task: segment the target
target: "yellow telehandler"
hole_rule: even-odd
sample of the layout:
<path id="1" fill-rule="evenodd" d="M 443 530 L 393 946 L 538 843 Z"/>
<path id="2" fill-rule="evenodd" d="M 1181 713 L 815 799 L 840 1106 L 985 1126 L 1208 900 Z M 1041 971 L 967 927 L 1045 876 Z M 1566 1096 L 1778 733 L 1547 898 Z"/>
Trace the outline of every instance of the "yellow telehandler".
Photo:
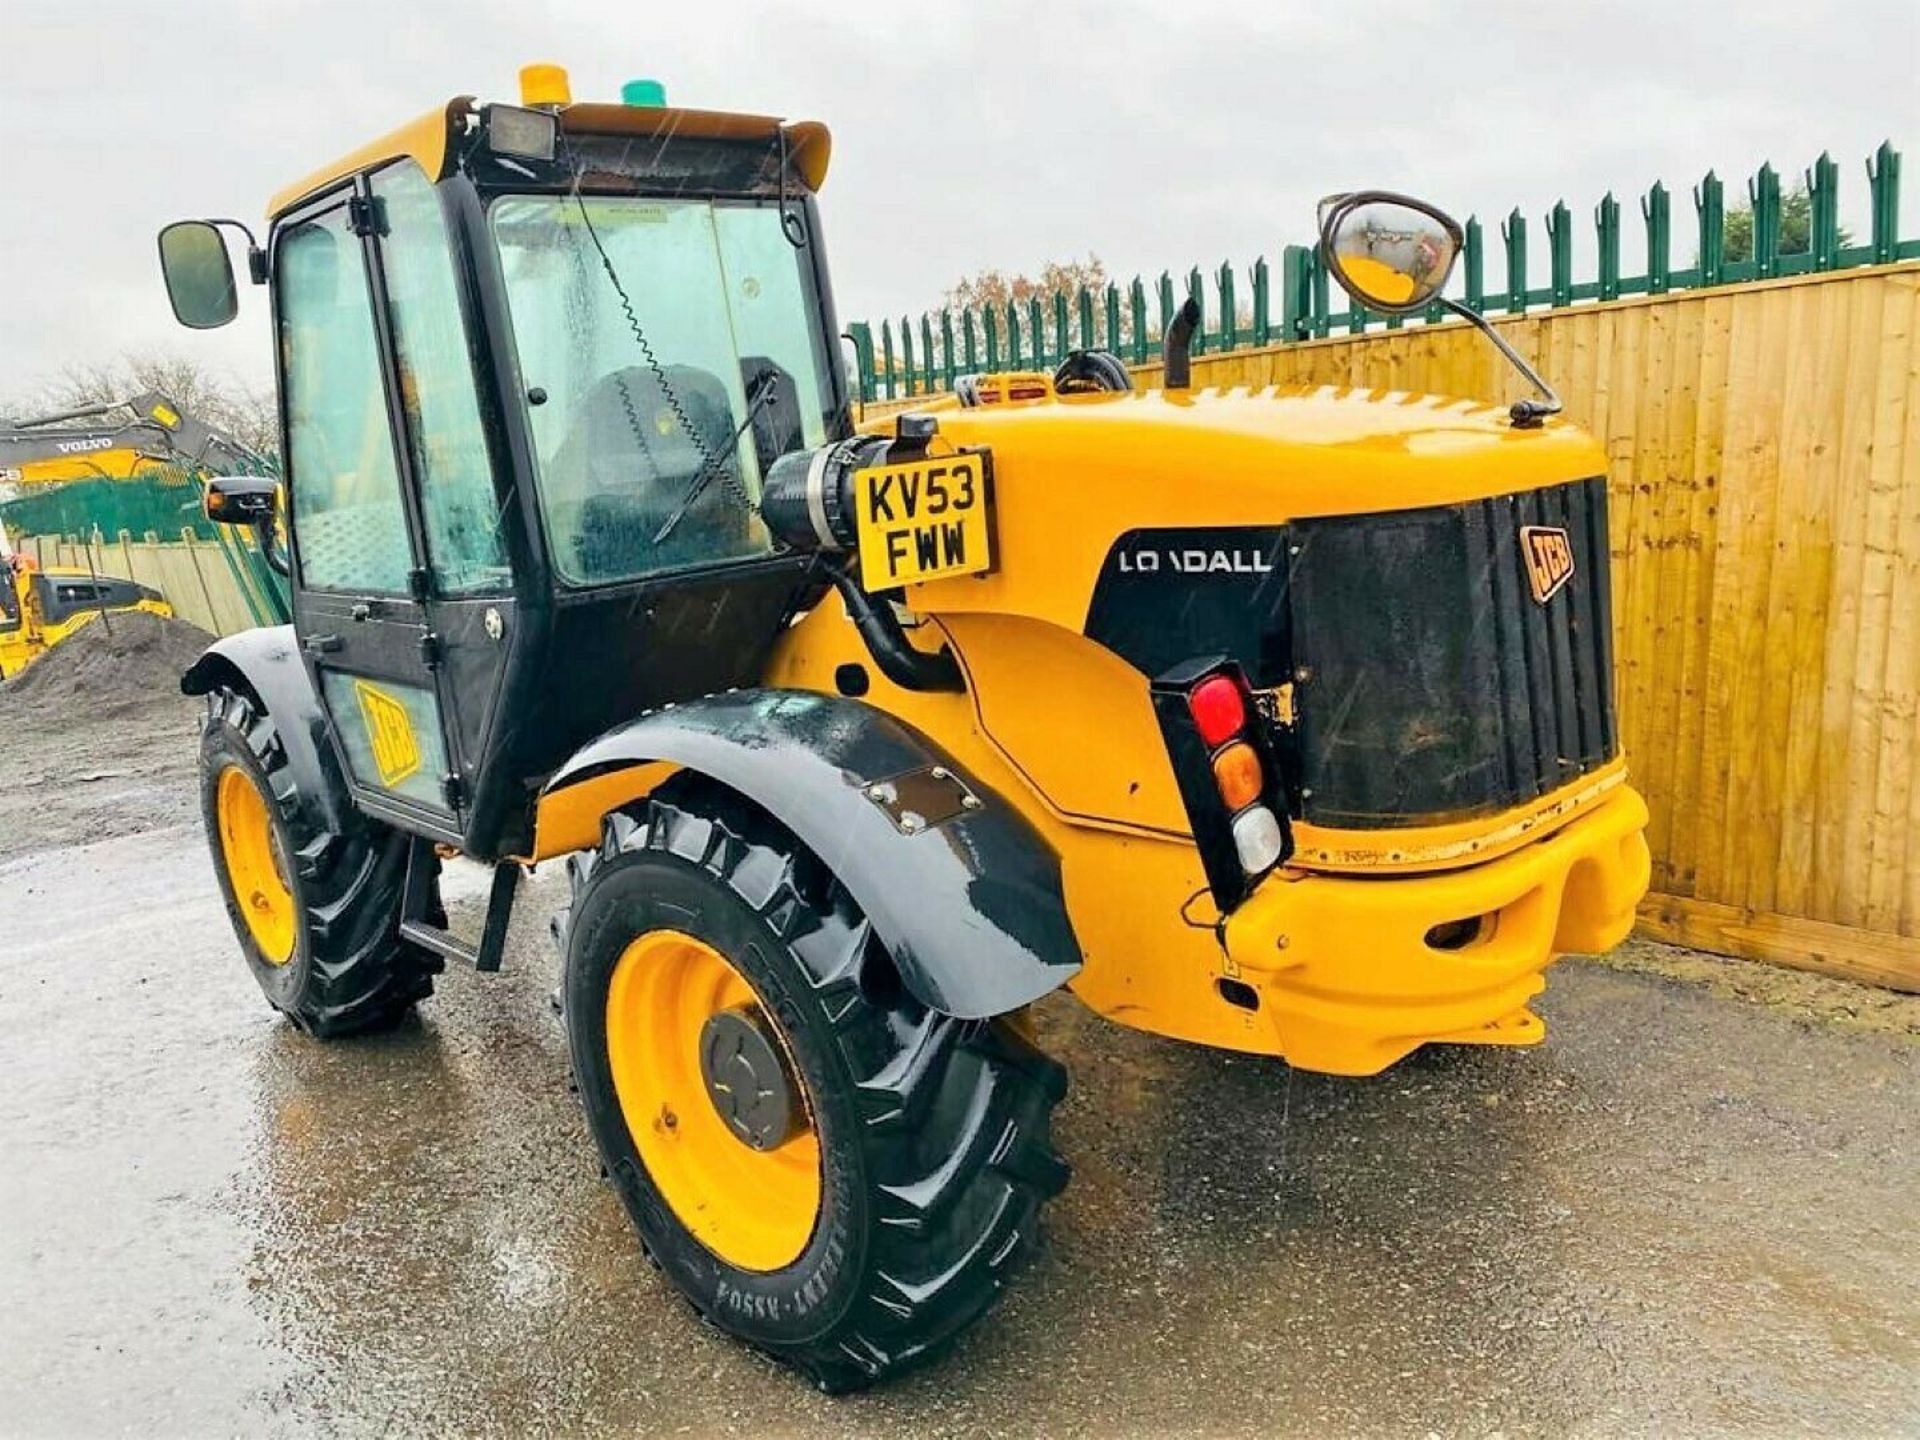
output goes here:
<path id="1" fill-rule="evenodd" d="M 1645 805 L 1627 784 L 1612 702 L 1604 451 L 1541 398 L 1508 405 L 1347 389 L 1191 390 L 1188 311 L 1165 336 L 1165 385 L 1143 392 L 1112 356 L 1081 352 L 1039 378 L 980 377 L 939 407 L 858 426 L 847 390 L 817 208 L 830 150 L 821 124 L 667 106 L 643 84 L 619 104 L 572 101 L 564 71 L 533 66 L 516 105 L 457 97 L 275 195 L 264 246 L 234 221 L 181 221 L 161 233 L 161 264 L 178 319 L 210 328 L 237 311 L 227 233 L 243 230 L 251 278 L 268 287 L 283 421 L 294 624 L 228 637 L 190 667 L 182 688 L 207 698 L 202 799 L 211 848 L 242 952 L 270 1003 L 316 1037 L 382 1028 L 410 1011 L 448 958 L 495 970 L 522 870 L 566 858 L 573 895 L 557 924 L 568 1051 L 590 1132 L 647 1251 L 705 1316 L 834 1390 L 869 1384 L 931 1354 L 993 1303 L 1068 1173 L 1048 1133 L 1066 1074 L 1037 1048 L 1024 1009 L 1060 987 L 1121 1024 L 1343 1075 L 1372 1075 L 1424 1044 L 1531 1045 L 1544 1031 L 1529 1005 L 1557 953 L 1606 950 L 1627 934 L 1648 876 Z M 1321 218 L 1327 258 L 1359 302 L 1392 313 L 1438 304 L 1461 231 L 1421 202 L 1372 192 L 1335 197 Z M 437 894 L 440 846 L 495 867 L 478 936 L 451 934 Z M 272 481 L 215 480 L 208 513 L 233 524 L 270 522 Z"/>

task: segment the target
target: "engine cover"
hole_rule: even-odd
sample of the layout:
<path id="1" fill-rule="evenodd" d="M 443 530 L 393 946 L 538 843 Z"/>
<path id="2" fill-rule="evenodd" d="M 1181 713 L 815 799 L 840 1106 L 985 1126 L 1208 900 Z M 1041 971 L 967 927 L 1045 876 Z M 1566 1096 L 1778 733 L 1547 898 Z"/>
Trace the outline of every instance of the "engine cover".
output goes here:
<path id="1" fill-rule="evenodd" d="M 1559 789 L 1619 754 L 1613 702 L 1605 480 L 1599 477 L 1487 499 L 1398 511 L 1299 519 L 1289 525 L 1141 530 L 1123 535 L 1106 556 L 1084 632 L 1151 677 L 1194 657 L 1223 655 L 1239 663 L 1258 690 L 1292 689 L 1269 713 L 1296 817 L 1330 827 L 1385 828 L 1497 813 Z"/>

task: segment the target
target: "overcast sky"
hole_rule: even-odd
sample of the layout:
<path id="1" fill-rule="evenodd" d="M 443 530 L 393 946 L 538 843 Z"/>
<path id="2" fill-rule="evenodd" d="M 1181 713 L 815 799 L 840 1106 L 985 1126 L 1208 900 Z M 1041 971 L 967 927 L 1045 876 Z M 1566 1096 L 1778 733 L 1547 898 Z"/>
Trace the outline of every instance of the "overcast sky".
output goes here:
<path id="1" fill-rule="evenodd" d="M 1711 165 L 1738 199 L 1745 175 L 1769 158 L 1792 180 L 1824 147 L 1841 163 L 1844 221 L 1864 230 L 1864 157 L 1885 137 L 1908 153 L 1903 233 L 1920 235 L 1920 5 L 1908 0 L 1829 5 L 1800 0 L 1472 3 L 1131 0 L 968 0 L 931 6 L 867 0 L 608 4 L 598 0 L 335 0 L 295 6 L 267 0 L 93 0 L 73 6 L 13 6 L 4 27 L 0 128 L 8 143 L 0 205 L 0 405 L 63 366 L 153 346 L 193 356 L 251 383 L 266 383 L 270 361 L 260 291 L 229 330 L 196 336 L 173 325 L 158 281 L 152 234 L 168 218 L 259 214 L 272 189 L 457 93 L 514 100 L 520 63 L 551 59 L 572 69 L 575 98 L 614 98 L 626 78 L 660 77 L 674 103 L 824 119 L 835 131 L 835 158 L 822 202 L 842 321 L 930 307 L 962 273 L 1097 252 L 1116 277 L 1254 258 L 1309 239 L 1316 197 L 1368 184 L 1406 189 L 1489 220 L 1518 203 L 1535 219 L 1535 261 L 1546 264 L 1539 215 L 1562 195 L 1582 218 L 1611 186 L 1627 220 L 1629 269 L 1639 253 L 1636 195 L 1658 177 L 1675 190 L 1676 264 L 1692 256 L 1690 184 Z"/>

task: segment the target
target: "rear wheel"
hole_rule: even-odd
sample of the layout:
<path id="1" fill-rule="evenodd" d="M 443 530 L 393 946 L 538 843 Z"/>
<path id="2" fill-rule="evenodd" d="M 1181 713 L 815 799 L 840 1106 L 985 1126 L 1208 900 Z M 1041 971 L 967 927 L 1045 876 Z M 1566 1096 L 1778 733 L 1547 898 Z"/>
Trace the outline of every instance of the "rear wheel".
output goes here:
<path id="1" fill-rule="evenodd" d="M 777 825 L 727 793 L 687 783 L 609 819 L 600 852 L 574 864 L 574 902 L 558 926 L 566 956 L 565 1015 L 582 1104 L 609 1174 L 654 1260 L 706 1318 L 838 1391 L 872 1383 L 924 1357 L 986 1311 L 1037 1234 L 1037 1210 L 1068 1176 L 1049 1139 L 1049 1114 L 1065 1089 L 1065 1071 L 1004 1024 L 939 1016 L 913 1001 L 845 889 Z"/>
<path id="2" fill-rule="evenodd" d="M 213 860 L 233 925 L 255 979 L 271 1004 L 309 1034 L 329 1037 L 390 1027 L 431 991 L 440 959 L 400 939 L 397 930 L 409 837 L 363 818 L 349 834 L 327 830 L 294 784 L 273 720 L 247 695 L 226 688 L 211 692 L 200 752 L 202 810 Z"/>

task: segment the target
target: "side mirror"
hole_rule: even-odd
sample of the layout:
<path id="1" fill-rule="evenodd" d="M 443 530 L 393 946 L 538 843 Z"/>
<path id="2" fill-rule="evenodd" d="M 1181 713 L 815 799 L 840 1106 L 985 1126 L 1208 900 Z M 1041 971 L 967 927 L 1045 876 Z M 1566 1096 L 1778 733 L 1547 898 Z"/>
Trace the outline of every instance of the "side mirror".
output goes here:
<path id="1" fill-rule="evenodd" d="M 217 227 L 209 222 L 196 220 L 171 223 L 159 233 L 159 253 L 167 291 L 175 317 L 182 325 L 196 329 L 220 328 L 235 318 L 238 306 L 235 278 L 225 242 Z"/>
<path id="2" fill-rule="evenodd" d="M 1461 226 L 1445 213 L 1421 201 L 1388 192 L 1368 191 L 1330 197 L 1320 205 L 1321 252 L 1330 272 L 1346 292 L 1361 305 L 1383 314 L 1405 314 L 1423 309 L 1441 294 L 1465 240 Z"/>
<path id="3" fill-rule="evenodd" d="M 209 519 L 222 524 L 252 527 L 261 553 L 271 568 L 282 575 L 290 575 L 290 563 L 285 544 L 284 493 L 277 479 L 253 476 L 224 476 L 207 479 L 203 503 L 204 512 Z"/>
<path id="4" fill-rule="evenodd" d="M 275 518 L 279 481 L 269 478 L 241 476 L 213 477 L 207 481 L 204 502 L 204 511 L 208 519 L 221 524 L 255 526 L 272 523 Z"/>

